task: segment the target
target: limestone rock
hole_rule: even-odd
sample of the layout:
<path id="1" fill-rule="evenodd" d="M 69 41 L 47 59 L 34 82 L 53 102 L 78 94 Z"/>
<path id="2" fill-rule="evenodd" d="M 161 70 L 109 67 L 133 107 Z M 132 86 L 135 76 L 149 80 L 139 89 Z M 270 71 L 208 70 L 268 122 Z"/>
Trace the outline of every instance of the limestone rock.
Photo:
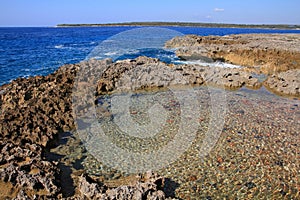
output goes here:
<path id="1" fill-rule="evenodd" d="M 294 69 L 296 70 L 291 70 L 284 72 L 283 72 L 269 76 L 265 82 L 264 83 L 265 86 L 272 91 L 279 94 L 290 95 L 297 97 L 300 97 L 300 69 Z"/>
<path id="2" fill-rule="evenodd" d="M 235 64 L 244 66 L 257 73 L 272 74 L 278 72 L 286 71 L 290 69 L 300 69 L 300 36 L 297 34 L 239 34 L 241 35 L 217 36 L 206 36 L 188 35 L 180 37 L 176 37 L 166 42 L 165 47 L 170 48 L 177 48 L 176 52 L 177 56 L 185 59 L 191 59 L 204 57 L 208 57 L 214 60 L 220 60 Z"/>

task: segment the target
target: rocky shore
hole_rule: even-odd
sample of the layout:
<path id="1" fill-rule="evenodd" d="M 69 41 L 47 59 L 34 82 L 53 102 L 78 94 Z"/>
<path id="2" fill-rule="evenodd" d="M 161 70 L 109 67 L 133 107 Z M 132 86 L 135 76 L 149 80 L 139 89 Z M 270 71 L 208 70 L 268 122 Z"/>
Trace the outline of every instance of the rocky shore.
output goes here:
<path id="1" fill-rule="evenodd" d="M 92 83 L 96 83 L 96 93 L 92 102 L 96 102 L 97 97 L 117 92 L 146 90 L 163 88 L 173 86 L 194 86 L 209 85 L 231 89 L 238 89 L 244 87 L 255 89 L 261 88 L 263 85 L 278 94 L 300 98 L 300 54 L 299 50 L 300 36 L 296 35 L 233 35 L 235 36 L 215 37 L 187 36 L 169 41 L 166 46 L 172 48 L 178 48 L 176 54 L 183 59 L 205 58 L 215 60 L 222 60 L 248 67 L 242 68 L 211 68 L 194 64 L 188 64 L 176 65 L 163 63 L 156 59 L 141 57 L 135 59 L 113 62 L 109 59 L 99 61 L 95 60 L 86 61 L 81 63 L 62 66 L 54 73 L 47 76 L 39 76 L 26 79 L 20 78 L 0 87 L 0 187 L 0 199 L 55 199 L 59 198 L 74 199 L 93 199 L 97 198 L 108 199 L 164 199 L 172 196 L 166 195 L 163 183 L 165 179 L 152 172 L 140 175 L 134 175 L 133 182 L 125 182 L 121 185 L 110 185 L 100 181 L 89 175 L 83 170 L 70 172 L 71 186 L 74 191 L 70 193 L 63 187 L 65 183 L 62 164 L 59 160 L 52 160 L 48 158 L 49 151 L 58 146 L 61 133 L 75 130 L 72 106 L 72 94 L 75 80 L 79 73 L 87 73 L 76 83 L 81 87 L 86 87 Z M 263 80 L 259 79 L 259 74 L 264 74 L 267 78 Z M 99 70 L 101 76 L 97 77 Z"/>
<path id="2" fill-rule="evenodd" d="M 300 92 L 299 88 L 300 82 L 300 35 L 296 34 L 239 34 L 241 35 L 218 36 L 205 36 L 189 35 L 181 37 L 176 37 L 172 39 L 165 44 L 165 47 L 170 48 L 176 48 L 176 55 L 184 60 L 203 60 L 207 62 L 220 61 L 242 66 L 244 67 L 240 71 L 245 71 L 268 76 L 266 81 L 262 84 L 267 88 L 278 94 L 285 95 L 299 96 Z"/>
<path id="3" fill-rule="evenodd" d="M 217 36 L 206 36 L 188 35 L 181 37 L 176 37 L 172 39 L 164 45 L 168 48 L 177 48 L 176 55 L 183 59 L 188 60 L 206 57 L 215 60 L 219 60 L 247 67 L 248 70 L 259 73 L 272 74 L 278 72 L 286 71 L 292 69 L 300 69 L 300 38 L 299 34 L 239 34 L 241 35 Z"/>

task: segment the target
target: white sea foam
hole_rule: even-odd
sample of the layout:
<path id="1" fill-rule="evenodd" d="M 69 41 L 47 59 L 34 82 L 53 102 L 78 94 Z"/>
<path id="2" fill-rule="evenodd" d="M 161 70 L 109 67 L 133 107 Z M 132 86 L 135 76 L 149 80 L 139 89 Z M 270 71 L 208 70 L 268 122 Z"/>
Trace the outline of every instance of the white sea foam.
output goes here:
<path id="1" fill-rule="evenodd" d="M 241 68 L 243 67 L 239 65 L 229 64 L 231 63 L 218 62 L 208 63 L 200 60 L 196 60 L 194 61 L 174 61 L 174 63 L 179 64 L 197 64 L 202 66 L 213 67 L 232 68 Z"/>
<path id="2" fill-rule="evenodd" d="M 119 52 L 108 52 L 103 54 L 106 56 L 110 56 L 115 55 Z"/>
<path id="3" fill-rule="evenodd" d="M 64 47 L 64 45 L 56 45 L 54 46 L 56 49 L 60 49 Z"/>

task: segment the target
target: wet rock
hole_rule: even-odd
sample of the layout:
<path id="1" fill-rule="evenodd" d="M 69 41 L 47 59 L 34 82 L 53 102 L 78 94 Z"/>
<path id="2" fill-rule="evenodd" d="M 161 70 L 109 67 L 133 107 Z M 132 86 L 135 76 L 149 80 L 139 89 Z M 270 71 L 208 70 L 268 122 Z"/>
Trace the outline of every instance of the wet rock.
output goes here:
<path id="1" fill-rule="evenodd" d="M 89 177 L 85 176 L 81 176 L 79 179 L 78 195 L 76 196 L 81 199 L 86 197 L 88 198 L 97 199 L 95 198 L 104 199 L 144 199 L 155 200 L 153 199 L 161 200 L 166 199 L 164 192 L 161 190 L 164 179 L 156 174 L 148 172 L 143 176 L 134 176 L 135 182 L 131 182 L 123 181 L 130 178 L 126 178 L 121 180 L 115 180 L 115 182 L 119 182 L 119 186 L 107 188 L 106 186 L 100 186 L 97 182 L 88 181 Z M 132 178 L 129 179 L 132 180 Z"/>

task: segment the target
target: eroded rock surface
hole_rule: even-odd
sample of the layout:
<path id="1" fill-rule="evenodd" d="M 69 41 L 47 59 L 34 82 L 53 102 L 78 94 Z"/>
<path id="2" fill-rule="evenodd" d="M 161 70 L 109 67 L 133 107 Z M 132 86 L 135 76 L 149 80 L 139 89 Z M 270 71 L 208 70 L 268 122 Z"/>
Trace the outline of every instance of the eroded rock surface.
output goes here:
<path id="1" fill-rule="evenodd" d="M 92 61 L 71 65 L 66 65 L 57 70 L 56 72 L 47 76 L 39 76 L 26 79 L 18 79 L 9 84 L 0 87 L 0 152 L 0 174 L 1 198 L 16 199 L 63 198 L 61 185 L 65 183 L 61 179 L 58 163 L 51 161 L 47 161 L 43 154 L 54 145 L 59 133 L 71 130 L 75 128 L 72 113 L 72 94 L 75 80 L 84 87 L 84 83 L 90 84 L 97 83 L 100 78 L 99 85 L 103 82 L 110 80 L 111 77 L 106 77 L 104 72 L 108 72 L 109 70 L 116 69 L 116 73 L 111 74 L 116 77 L 114 81 L 125 71 L 142 64 L 139 60 L 133 60 L 133 65 L 126 61 L 119 63 L 111 63 L 111 60 L 105 60 L 101 61 L 91 60 Z M 151 196 L 149 190 L 145 186 L 149 183 L 148 182 L 142 183 L 137 182 L 138 186 L 131 186 L 131 188 L 114 190 L 114 195 L 124 194 L 131 195 L 138 189 L 142 190 L 139 194 L 144 195 L 145 191 L 151 197 L 152 193 L 163 198 L 162 191 L 151 189 Z M 114 89 L 114 84 L 111 89 L 105 87 L 102 92 L 107 92 Z M 86 73 L 76 79 L 75 76 L 77 72 Z M 148 59 L 142 58 L 151 62 L 159 62 L 156 60 Z"/>
<path id="2" fill-rule="evenodd" d="M 189 86 L 206 84 L 233 89 L 236 89 L 245 86 L 252 88 L 257 88 L 261 87 L 262 83 L 249 72 L 236 68 L 232 68 L 210 67 L 193 64 L 185 65 L 187 64 L 179 65 L 168 64 L 158 61 L 160 60 L 144 57 L 140 57 L 135 60 L 129 60 L 121 61 L 108 65 L 102 79 L 98 82 L 97 87 L 98 94 L 101 94 L 114 91 L 125 91 L 174 86 L 184 86 L 189 85 Z"/>
<path id="3" fill-rule="evenodd" d="M 1 93 L 0 98 L 0 145 L 1 149 L 0 162 L 1 183 L 9 187 L 12 184 L 11 192 L 3 195 L 1 198 L 33 199 L 36 198 L 55 198 L 60 192 L 60 181 L 58 177 L 59 171 L 57 163 L 46 161 L 43 157 L 43 152 L 46 147 L 51 145 L 50 141 L 53 141 L 59 132 L 69 130 L 74 126 L 71 111 L 71 102 L 70 100 L 74 77 L 77 65 L 67 65 L 62 67 L 55 73 L 45 77 L 39 76 L 26 79 L 18 79 L 9 84 L 5 85 L 0 88 Z"/>
<path id="4" fill-rule="evenodd" d="M 286 71 L 290 69 L 300 69 L 300 34 L 242 34 L 240 35 L 218 36 L 206 36 L 188 35 L 180 37 L 176 37 L 172 39 L 164 45 L 168 48 L 177 48 L 176 54 L 183 59 L 188 60 L 195 60 L 202 58 L 216 60 L 220 60 L 243 66 L 247 66 L 249 70 L 259 73 L 272 74 L 278 72 Z"/>

